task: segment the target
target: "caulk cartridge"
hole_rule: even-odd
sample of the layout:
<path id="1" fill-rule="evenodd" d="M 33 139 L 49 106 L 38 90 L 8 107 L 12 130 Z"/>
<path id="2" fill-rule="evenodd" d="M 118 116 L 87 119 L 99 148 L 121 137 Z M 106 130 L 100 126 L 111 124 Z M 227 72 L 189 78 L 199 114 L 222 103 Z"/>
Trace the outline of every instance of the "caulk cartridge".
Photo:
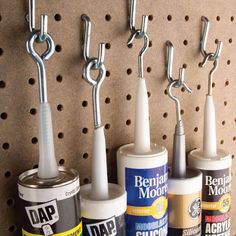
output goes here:
<path id="1" fill-rule="evenodd" d="M 27 50 L 37 64 L 39 76 L 39 92 L 40 96 L 39 117 L 39 165 L 38 169 L 29 170 L 20 175 L 18 181 L 19 203 L 19 212 L 22 228 L 22 235 L 70 235 L 82 235 L 82 226 L 80 208 L 80 196 L 79 198 L 80 186 L 79 175 L 76 170 L 57 166 L 54 149 L 52 122 L 50 105 L 47 101 L 46 74 L 44 60 L 49 59 L 54 52 L 55 48 L 54 42 L 51 36 L 46 32 L 45 39 L 48 47 L 46 52 L 44 52 L 41 56 L 34 50 L 34 41 L 40 37 L 40 31 L 34 31 L 27 42 Z M 46 16 L 42 16 L 42 19 L 45 20 Z"/>
<path id="2" fill-rule="evenodd" d="M 133 143 L 122 146 L 118 149 L 117 155 L 118 177 L 118 183 L 125 187 L 127 194 L 126 230 L 126 236 L 141 235 L 167 235 L 168 220 L 167 209 L 167 190 L 168 170 L 167 161 L 168 161 L 166 148 L 154 144 L 150 144 L 150 131 L 149 122 L 148 99 L 145 79 L 141 78 L 138 78 L 138 83 L 136 97 L 135 128 L 135 142 Z"/>
<path id="3" fill-rule="evenodd" d="M 91 23 L 89 17 L 83 14 L 82 19 L 85 22 L 84 47 L 84 58 L 86 62 L 83 69 L 83 77 L 88 83 L 92 85 L 93 92 L 92 100 L 93 98 L 94 131 L 93 142 L 92 165 L 92 179 L 91 184 L 88 184 L 81 187 L 81 203 L 83 227 L 83 236 L 101 235 L 112 236 L 114 235 L 121 236 L 125 235 L 125 218 L 124 214 L 126 210 L 126 192 L 120 185 L 108 183 L 107 170 L 105 137 L 104 132 L 104 128 L 101 124 L 101 119 L 99 99 L 99 91 L 102 83 L 105 78 L 106 70 L 104 64 L 105 43 L 100 43 L 99 47 L 100 49 L 101 61 L 97 58 L 89 59 L 87 55 L 90 36 Z M 99 70 L 98 76 L 95 80 L 91 78 L 90 73 L 91 68 Z"/>

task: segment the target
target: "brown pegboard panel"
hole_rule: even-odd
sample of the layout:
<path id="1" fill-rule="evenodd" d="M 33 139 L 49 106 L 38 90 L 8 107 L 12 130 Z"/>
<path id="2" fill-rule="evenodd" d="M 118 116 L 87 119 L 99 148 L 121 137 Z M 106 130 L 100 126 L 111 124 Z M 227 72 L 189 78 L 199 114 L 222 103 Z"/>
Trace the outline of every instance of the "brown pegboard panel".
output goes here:
<path id="1" fill-rule="evenodd" d="M 57 44 L 55 55 L 46 63 L 49 101 L 52 107 L 55 144 L 57 160 L 60 165 L 71 166 L 79 170 L 82 184 L 90 181 L 91 146 L 93 129 L 91 95 L 91 87 L 82 78 L 82 66 L 84 62 L 81 53 L 82 24 L 80 18 L 82 13 L 88 14 L 92 21 L 91 55 L 97 55 L 97 44 L 103 40 L 106 44 L 106 51 L 105 64 L 108 71 L 101 90 L 101 101 L 102 121 L 106 128 L 105 132 L 107 141 L 107 157 L 109 165 L 109 178 L 112 182 L 116 181 L 116 151 L 119 146 L 133 140 L 134 111 L 134 105 L 137 70 L 137 55 L 144 42 L 135 40 L 132 49 L 125 45 L 130 34 L 127 23 L 128 1 L 124 0 L 49 0 L 41 0 L 36 3 L 37 25 L 39 25 L 39 13 L 46 13 L 49 17 L 49 31 Z M 235 98 L 236 84 L 235 80 L 236 48 L 236 15 L 235 2 L 231 0 L 206 0 L 199 2 L 192 0 L 181 0 L 177 1 L 165 0 L 138 0 L 136 22 L 140 24 L 141 14 L 149 14 L 148 32 L 151 40 L 150 47 L 145 56 L 145 75 L 150 96 L 149 100 L 150 110 L 152 140 L 167 147 L 171 160 L 172 136 L 174 127 L 175 111 L 174 103 L 165 94 L 167 83 L 165 76 L 165 40 L 171 40 L 175 47 L 174 64 L 174 77 L 178 76 L 178 68 L 185 63 L 186 69 L 186 81 L 193 90 L 193 95 L 180 91 L 176 91 L 176 95 L 180 96 L 187 140 L 187 151 L 202 145 L 203 111 L 204 97 L 207 90 L 207 77 L 211 66 L 209 62 L 205 69 L 200 69 L 198 64 L 202 59 L 199 50 L 201 27 L 200 16 L 206 15 L 212 23 L 207 47 L 208 51 L 215 50 L 215 39 L 223 40 L 224 45 L 219 67 L 214 76 L 214 87 L 213 92 L 217 116 L 217 129 L 218 145 L 236 156 L 236 117 Z M 28 26 L 25 21 L 25 15 L 27 11 L 27 0 L 1 0 L 0 7 L 0 148 L 0 201 L 1 205 L 0 222 L 0 236 L 20 235 L 17 222 L 16 199 L 16 184 L 18 175 L 24 171 L 36 167 L 38 160 L 38 119 L 37 115 L 38 101 L 37 70 L 35 64 L 25 50 L 25 42 L 29 35 Z M 236 235 L 236 217 L 232 217 L 232 235 Z M 236 183 L 233 181 L 232 192 L 234 197 L 236 193 Z M 236 216 L 236 205 L 233 201 L 232 214 Z M 233 160 L 233 173 L 236 167 Z"/>

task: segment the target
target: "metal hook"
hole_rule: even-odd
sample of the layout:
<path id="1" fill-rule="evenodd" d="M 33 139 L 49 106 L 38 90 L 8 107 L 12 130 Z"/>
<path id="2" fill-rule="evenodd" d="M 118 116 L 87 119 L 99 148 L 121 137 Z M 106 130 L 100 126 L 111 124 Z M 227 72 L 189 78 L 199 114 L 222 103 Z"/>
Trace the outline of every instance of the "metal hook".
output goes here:
<path id="1" fill-rule="evenodd" d="M 93 67 L 98 63 L 98 59 L 94 58 L 96 59 L 92 59 L 86 62 L 83 68 L 83 76 L 84 80 L 88 82 L 93 88 L 92 93 L 93 107 L 94 123 L 94 127 L 97 128 L 101 126 L 101 116 L 100 107 L 99 94 L 101 85 L 105 79 L 106 73 L 105 65 L 101 63 L 101 67 L 99 69 L 99 73 L 96 79 L 97 80 L 92 79 L 90 72 Z"/>
<path id="2" fill-rule="evenodd" d="M 187 85 L 185 82 L 184 77 L 185 73 L 185 69 L 184 68 L 180 68 L 179 71 L 178 81 L 173 79 L 172 75 L 173 67 L 174 49 L 172 42 L 168 41 L 166 42 L 167 52 L 166 70 L 167 75 L 167 79 L 171 84 L 174 81 L 176 82 L 172 85 L 176 88 L 178 88 L 182 86 L 189 92 L 191 92 L 191 90 Z"/>
<path id="3" fill-rule="evenodd" d="M 147 34 L 145 33 L 143 37 L 144 41 L 144 45 L 140 52 L 139 51 L 138 62 L 138 75 L 140 78 L 144 78 L 144 61 L 143 59 L 144 55 L 146 52 L 148 48 L 149 44 L 149 38 Z M 135 31 L 137 32 L 132 33 L 127 43 L 128 45 L 131 44 L 136 37 L 136 34 L 139 34 L 139 31 Z"/>
<path id="4" fill-rule="evenodd" d="M 27 51 L 31 56 L 36 63 L 38 67 L 39 81 L 39 95 L 40 103 L 46 103 L 47 101 L 47 96 L 46 77 L 46 72 L 44 62 L 44 60 L 48 60 L 53 54 L 55 51 L 55 46 L 54 42 L 52 38 L 48 33 L 46 38 L 45 38 L 47 45 L 47 50 L 41 55 L 40 55 L 35 51 L 34 47 L 34 43 L 36 40 L 40 35 L 40 31 L 34 31 L 34 32 L 27 41 L 26 44 Z"/>
<path id="5" fill-rule="evenodd" d="M 210 24 L 209 19 L 202 15 L 201 20 L 203 23 L 203 29 L 202 38 L 200 42 L 200 49 L 202 54 L 204 58 L 208 56 L 210 54 L 214 54 L 208 59 L 211 61 L 215 61 L 220 55 L 222 50 L 223 44 L 223 42 L 222 41 L 218 41 L 217 46 L 215 53 L 207 53 L 206 51 L 206 47 L 209 30 Z"/>
<path id="6" fill-rule="evenodd" d="M 181 121 L 181 114 L 180 103 L 179 99 L 175 96 L 173 95 L 171 91 L 172 87 L 178 88 L 182 87 L 189 88 L 186 90 L 190 93 L 192 93 L 192 90 L 188 87 L 184 81 L 176 80 L 172 80 L 174 81 L 169 82 L 169 84 L 167 88 L 167 93 L 170 98 L 175 101 L 176 105 L 176 113 L 177 121 Z M 184 73 L 184 71 L 181 72 Z M 182 78 L 184 78 L 183 76 Z"/>
<path id="7" fill-rule="evenodd" d="M 28 2 L 29 8 L 29 12 L 26 17 L 27 21 L 29 22 L 29 26 L 30 32 L 34 32 L 36 30 L 35 27 L 35 11 L 36 13 L 35 6 L 35 0 L 29 0 Z M 44 42 L 46 40 L 48 25 L 48 16 L 44 14 L 42 14 L 40 18 L 40 35 L 39 35 L 37 40 L 40 42 Z"/>
<path id="8" fill-rule="evenodd" d="M 89 55 L 90 44 L 91 26 L 91 21 L 89 17 L 85 14 L 84 13 L 81 17 L 81 18 L 84 22 L 85 27 L 84 34 L 84 41 L 82 46 L 83 48 L 83 55 L 84 59 L 86 62 L 90 60 Z M 102 65 L 104 63 L 105 55 L 105 43 L 99 43 L 98 48 L 98 56 L 96 64 L 93 64 L 92 69 L 99 69 Z"/>

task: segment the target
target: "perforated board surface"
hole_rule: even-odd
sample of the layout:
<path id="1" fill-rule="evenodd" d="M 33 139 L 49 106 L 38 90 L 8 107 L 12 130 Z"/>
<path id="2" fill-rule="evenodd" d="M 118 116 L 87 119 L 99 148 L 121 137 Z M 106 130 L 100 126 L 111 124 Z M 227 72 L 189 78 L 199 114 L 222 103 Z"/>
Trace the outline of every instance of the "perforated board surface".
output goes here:
<path id="1" fill-rule="evenodd" d="M 49 17 L 49 32 L 53 37 L 57 46 L 55 54 L 46 64 L 49 100 L 52 109 L 56 156 L 58 164 L 79 169 L 82 184 L 90 182 L 90 173 L 93 127 L 91 96 L 91 88 L 82 78 L 82 67 L 84 63 L 81 49 L 82 29 L 81 14 L 85 13 L 89 15 L 92 21 L 91 55 L 97 56 L 97 45 L 100 41 L 106 43 L 105 65 L 107 69 L 107 75 L 101 89 L 101 105 L 102 121 L 105 126 L 109 172 L 109 178 L 111 182 L 116 182 L 116 150 L 120 145 L 132 142 L 133 138 L 135 87 L 137 80 L 137 55 L 143 44 L 143 40 L 135 40 L 132 49 L 125 45 L 130 34 L 127 23 L 128 7 L 128 0 L 42 0 L 36 2 L 37 26 L 39 25 L 39 13 L 46 13 Z M 167 82 L 165 76 L 165 40 L 171 40 L 175 48 L 173 75 L 176 80 L 178 73 L 178 68 L 185 64 L 186 70 L 186 82 L 194 90 L 191 95 L 186 92 L 173 91 L 181 99 L 182 113 L 186 131 L 187 151 L 202 145 L 204 97 L 207 91 L 207 77 L 212 65 L 209 62 L 203 70 L 198 65 L 202 58 L 199 49 L 201 26 L 200 16 L 205 15 L 212 22 L 211 26 L 207 50 L 214 51 L 216 46 L 215 39 L 221 40 L 224 44 L 219 66 L 214 76 L 214 87 L 213 92 L 217 118 L 217 133 L 218 147 L 228 150 L 234 156 L 236 152 L 236 109 L 235 104 L 236 78 L 236 43 L 236 14 L 235 1 L 231 0 L 205 0 L 201 1 L 187 0 L 144 0 L 138 1 L 136 21 L 139 27 L 142 13 L 149 15 L 148 33 L 151 40 L 150 46 L 145 56 L 145 74 L 149 95 L 151 129 L 152 141 L 168 147 L 169 157 L 171 161 L 172 151 L 173 132 L 175 123 L 175 106 L 165 93 Z M 38 100 L 37 69 L 35 64 L 27 53 L 25 47 L 25 42 L 30 34 L 25 18 L 27 11 L 27 0 L 0 0 L 0 149 L 0 235 L 20 235 L 17 220 L 20 216 L 16 212 L 17 181 L 18 175 L 25 171 L 36 167 L 38 160 Z M 236 235 L 236 205 L 233 199 L 232 208 L 232 235 Z M 232 195 L 236 195 L 236 184 L 233 180 Z M 233 173 L 236 167 L 233 159 Z"/>

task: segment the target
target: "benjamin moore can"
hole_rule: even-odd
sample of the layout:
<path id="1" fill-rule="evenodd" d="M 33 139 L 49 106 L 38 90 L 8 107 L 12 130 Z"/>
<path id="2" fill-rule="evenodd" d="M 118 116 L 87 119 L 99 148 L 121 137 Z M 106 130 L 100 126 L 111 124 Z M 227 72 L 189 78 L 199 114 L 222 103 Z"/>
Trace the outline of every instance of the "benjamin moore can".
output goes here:
<path id="1" fill-rule="evenodd" d="M 80 185 L 78 172 L 75 170 L 62 167 L 59 167 L 60 176 L 52 179 L 40 179 L 37 175 L 37 169 L 27 171 L 20 175 L 18 181 L 19 203 L 19 214 L 21 219 L 22 231 L 22 236 L 47 236 L 51 235 L 58 236 L 78 236 L 82 235 L 82 228 L 80 206 L 80 198 L 79 194 L 80 190 Z"/>
<path id="2" fill-rule="evenodd" d="M 202 152 L 198 149 L 192 151 L 189 156 L 189 165 L 193 167 L 197 168 L 201 170 L 203 174 L 202 209 L 202 235 L 207 236 L 220 236 L 218 235 L 230 236 L 230 219 L 231 197 L 231 166 L 232 162 L 231 157 L 229 154 L 222 150 L 217 150 L 217 158 L 207 158 L 203 157 Z"/>
<path id="3" fill-rule="evenodd" d="M 134 144 L 129 144 L 121 147 L 117 152 L 118 174 L 118 183 L 124 186 L 127 192 L 127 201 L 126 224 L 126 236 L 167 236 L 168 218 L 167 205 L 168 207 L 167 196 L 168 188 L 167 183 L 168 177 L 167 154 L 167 150 L 163 147 L 152 144 L 150 153 L 139 155 L 134 153 Z"/>
<path id="4" fill-rule="evenodd" d="M 88 185 L 81 186 L 81 205 L 83 228 L 83 236 L 125 236 L 125 223 L 126 199 L 126 193 L 124 189 L 120 186 L 116 184 L 109 183 L 108 187 L 109 189 L 109 199 L 105 200 L 98 200 L 91 198 L 91 184 L 86 184 Z"/>
<path id="5" fill-rule="evenodd" d="M 186 174 L 186 178 L 182 179 L 177 179 L 169 177 L 168 182 L 168 196 L 169 204 L 168 209 L 169 215 L 168 236 L 201 236 L 201 201 L 202 179 L 202 175 L 200 171 L 188 168 Z"/>

